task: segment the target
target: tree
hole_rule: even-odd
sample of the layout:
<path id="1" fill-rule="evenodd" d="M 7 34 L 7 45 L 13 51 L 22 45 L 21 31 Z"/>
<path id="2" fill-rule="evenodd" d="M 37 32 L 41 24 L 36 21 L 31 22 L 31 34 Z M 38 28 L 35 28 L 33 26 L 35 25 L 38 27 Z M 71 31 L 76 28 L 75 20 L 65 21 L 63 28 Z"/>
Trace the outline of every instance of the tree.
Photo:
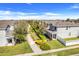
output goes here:
<path id="1" fill-rule="evenodd" d="M 19 20 L 21 21 L 17 21 L 16 26 L 15 24 L 14 32 L 20 34 L 24 34 L 22 35 L 27 34 L 27 31 L 28 25 L 27 21 L 23 20 Z"/>
<path id="2" fill-rule="evenodd" d="M 66 21 L 70 21 L 70 19 L 68 17 Z"/>
<path id="3" fill-rule="evenodd" d="M 21 42 L 25 40 L 24 36 L 25 37 L 27 33 L 28 23 L 28 21 L 22 20 L 18 20 L 20 21 L 17 21 L 14 27 L 14 35 L 16 39 L 17 39 Z"/>
<path id="4" fill-rule="evenodd" d="M 45 22 L 46 21 L 40 20 L 33 20 L 29 21 L 29 22 L 34 28 L 43 32 L 43 31 L 47 25 Z"/>

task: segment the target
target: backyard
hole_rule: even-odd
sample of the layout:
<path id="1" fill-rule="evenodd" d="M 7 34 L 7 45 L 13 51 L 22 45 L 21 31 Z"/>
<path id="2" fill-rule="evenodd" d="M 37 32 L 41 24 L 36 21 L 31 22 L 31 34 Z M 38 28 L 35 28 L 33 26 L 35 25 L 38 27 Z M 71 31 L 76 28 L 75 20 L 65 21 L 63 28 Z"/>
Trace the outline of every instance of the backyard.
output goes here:
<path id="1" fill-rule="evenodd" d="M 10 46 L 0 47 L 0 56 L 9 56 L 14 55 L 27 53 L 31 53 L 32 51 L 32 50 L 28 44 L 28 42 L 25 42 L 18 44 L 14 46 Z"/>

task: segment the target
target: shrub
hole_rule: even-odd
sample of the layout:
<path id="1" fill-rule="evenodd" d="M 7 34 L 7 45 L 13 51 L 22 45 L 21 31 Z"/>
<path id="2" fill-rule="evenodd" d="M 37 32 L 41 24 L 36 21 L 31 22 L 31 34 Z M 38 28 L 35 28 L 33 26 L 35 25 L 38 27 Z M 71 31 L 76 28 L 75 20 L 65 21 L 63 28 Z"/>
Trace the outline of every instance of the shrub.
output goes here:
<path id="1" fill-rule="evenodd" d="M 21 34 L 18 34 L 14 37 L 17 39 L 19 39 L 17 40 L 21 42 L 25 41 L 25 36 Z"/>
<path id="2" fill-rule="evenodd" d="M 39 40 L 35 40 L 35 43 L 39 44 L 39 45 L 43 44 L 47 42 L 46 40 L 42 40 L 38 39 Z"/>
<path id="3" fill-rule="evenodd" d="M 40 48 L 43 50 L 50 50 L 51 48 L 49 44 L 47 43 L 40 45 Z"/>
<path id="4" fill-rule="evenodd" d="M 41 39 L 45 39 L 46 41 L 46 37 L 42 34 L 39 34 L 39 35 Z"/>

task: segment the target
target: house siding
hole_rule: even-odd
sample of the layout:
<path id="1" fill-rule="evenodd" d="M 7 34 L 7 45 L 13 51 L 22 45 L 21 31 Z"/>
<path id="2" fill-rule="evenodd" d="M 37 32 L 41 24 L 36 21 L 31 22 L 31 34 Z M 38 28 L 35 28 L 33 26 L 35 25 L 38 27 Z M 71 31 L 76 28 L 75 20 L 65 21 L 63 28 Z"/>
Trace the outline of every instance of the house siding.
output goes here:
<path id="1" fill-rule="evenodd" d="M 13 39 L 12 35 L 13 36 L 12 34 L 14 29 L 13 25 L 12 27 L 11 25 L 9 29 L 8 27 L 6 31 L 5 29 L 0 30 L 0 46 L 8 46 L 9 44 L 7 38 L 12 38 Z M 11 44 L 10 42 L 11 46 L 13 43 Z"/>
<path id="2" fill-rule="evenodd" d="M 5 30 L 0 30 L 0 46 L 3 46 L 8 44 L 8 43 L 5 36 L 7 36 L 4 34 L 6 34 Z"/>
<path id="3" fill-rule="evenodd" d="M 69 27 L 67 30 L 66 27 L 63 28 L 57 28 L 57 35 L 61 37 L 62 38 L 68 38 L 75 37 L 79 36 L 79 27 Z"/>

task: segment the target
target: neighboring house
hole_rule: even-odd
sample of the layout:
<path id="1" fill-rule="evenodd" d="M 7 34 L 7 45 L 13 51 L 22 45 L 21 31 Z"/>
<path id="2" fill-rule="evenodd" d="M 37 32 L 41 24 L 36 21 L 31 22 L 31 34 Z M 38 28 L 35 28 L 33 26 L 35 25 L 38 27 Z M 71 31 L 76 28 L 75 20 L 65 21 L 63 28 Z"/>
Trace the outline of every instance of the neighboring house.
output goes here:
<path id="1" fill-rule="evenodd" d="M 64 38 L 70 38 L 75 37 L 79 37 L 79 23 L 76 23 L 72 21 L 73 22 L 61 20 L 59 21 L 57 21 L 53 20 L 55 21 L 51 21 L 49 22 L 48 20 L 47 24 L 48 22 L 48 28 L 46 29 L 46 33 L 51 39 L 55 39 L 53 38 L 58 39 L 60 40 L 58 41 L 62 41 L 63 44 L 67 43 L 64 41 Z M 79 42 L 78 41 L 78 43 L 79 43 Z"/>
<path id="2" fill-rule="evenodd" d="M 14 26 L 14 21 L 10 20 L 0 20 L 0 46 L 3 46 L 14 45 L 14 38 L 12 34 L 13 34 Z"/>

